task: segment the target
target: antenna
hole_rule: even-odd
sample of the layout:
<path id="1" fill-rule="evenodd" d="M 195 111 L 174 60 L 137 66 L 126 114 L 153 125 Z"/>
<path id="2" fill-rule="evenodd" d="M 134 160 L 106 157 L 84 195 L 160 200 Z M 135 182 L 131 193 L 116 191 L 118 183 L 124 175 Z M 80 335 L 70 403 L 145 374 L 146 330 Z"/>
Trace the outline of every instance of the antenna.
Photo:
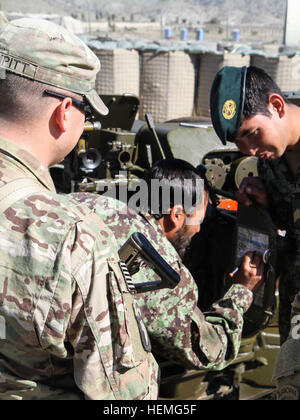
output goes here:
<path id="1" fill-rule="evenodd" d="M 289 0 L 286 0 L 285 17 L 284 27 L 283 36 L 283 45 L 286 45 L 286 38 L 287 24 L 288 8 Z"/>

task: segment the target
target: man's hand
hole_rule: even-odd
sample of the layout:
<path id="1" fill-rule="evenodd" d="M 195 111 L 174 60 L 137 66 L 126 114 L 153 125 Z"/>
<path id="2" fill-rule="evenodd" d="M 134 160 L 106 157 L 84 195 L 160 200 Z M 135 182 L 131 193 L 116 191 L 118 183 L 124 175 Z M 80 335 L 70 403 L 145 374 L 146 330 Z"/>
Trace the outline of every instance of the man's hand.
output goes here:
<path id="1" fill-rule="evenodd" d="M 235 276 L 235 282 L 243 285 L 253 292 L 255 292 L 259 288 L 262 283 L 263 274 L 264 270 L 264 264 L 262 258 L 255 252 L 249 252 L 243 256 L 239 270 Z"/>
<path id="2" fill-rule="evenodd" d="M 246 206 L 249 206 L 255 203 L 259 204 L 266 208 L 268 207 L 268 202 L 266 189 L 260 177 L 248 177 L 244 178 L 240 185 L 239 189 L 236 195 L 237 200 L 242 204 Z"/>

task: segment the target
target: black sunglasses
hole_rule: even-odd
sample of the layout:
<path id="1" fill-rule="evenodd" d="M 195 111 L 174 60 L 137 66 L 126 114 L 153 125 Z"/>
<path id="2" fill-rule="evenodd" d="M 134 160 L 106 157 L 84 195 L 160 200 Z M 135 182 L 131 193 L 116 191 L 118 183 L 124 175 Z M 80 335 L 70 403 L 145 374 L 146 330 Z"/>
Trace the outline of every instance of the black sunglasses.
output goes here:
<path id="1" fill-rule="evenodd" d="M 79 109 L 85 112 L 85 121 L 89 120 L 91 119 L 93 114 L 92 109 L 88 103 L 78 100 L 74 98 L 70 97 L 71 101 L 72 99 L 72 104 Z M 69 97 L 52 91 L 46 90 L 45 89 L 44 94 L 57 98 L 62 99 L 68 98 Z"/>

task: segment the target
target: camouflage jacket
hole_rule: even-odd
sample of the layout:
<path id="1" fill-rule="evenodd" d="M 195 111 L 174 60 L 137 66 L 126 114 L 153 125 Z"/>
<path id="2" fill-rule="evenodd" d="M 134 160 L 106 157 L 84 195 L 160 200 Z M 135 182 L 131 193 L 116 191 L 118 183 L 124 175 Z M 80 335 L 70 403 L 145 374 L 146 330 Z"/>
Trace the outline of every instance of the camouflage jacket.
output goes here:
<path id="1" fill-rule="evenodd" d="M 49 172 L 32 156 L 12 143 L 0 138 L 0 190 L 12 180 L 30 178 L 40 183 L 40 191 L 22 198 L 9 207 L 0 216 L 0 399 L 156 399 L 158 390 L 158 367 L 151 353 L 144 350 L 139 331 L 133 298 L 128 290 L 120 267 L 114 236 L 92 209 L 80 204 L 69 196 L 56 194 Z"/>
<path id="2" fill-rule="evenodd" d="M 236 358 L 239 350 L 243 323 L 243 314 L 249 307 L 252 301 L 252 293 L 242 285 L 235 284 L 228 292 L 223 299 L 213 305 L 210 312 L 203 314 L 197 306 L 198 296 L 197 286 L 190 273 L 184 265 L 171 243 L 163 235 L 160 225 L 150 215 L 138 215 L 119 202 L 102 197 L 93 197 L 89 194 L 79 193 L 72 196 L 75 200 L 96 209 L 100 212 L 105 222 L 113 232 L 120 247 L 124 244 L 128 237 L 136 231 L 142 232 L 160 254 L 180 275 L 180 283 L 173 289 L 162 289 L 141 294 L 137 296 L 138 302 L 142 310 L 143 318 L 151 338 L 153 350 L 162 356 L 167 355 L 168 360 L 178 362 L 188 368 L 222 369 Z M 148 276 L 148 281 L 157 280 L 156 275 L 150 268 L 144 268 L 132 277 L 134 282 L 143 282 Z"/>

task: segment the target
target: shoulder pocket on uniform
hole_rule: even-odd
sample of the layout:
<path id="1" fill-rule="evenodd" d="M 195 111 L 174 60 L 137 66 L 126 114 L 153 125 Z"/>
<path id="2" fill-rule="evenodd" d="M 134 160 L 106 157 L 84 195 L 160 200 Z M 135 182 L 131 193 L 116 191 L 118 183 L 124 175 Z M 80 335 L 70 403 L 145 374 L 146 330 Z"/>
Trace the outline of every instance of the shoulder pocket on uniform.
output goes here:
<path id="1" fill-rule="evenodd" d="M 116 356 L 117 368 L 114 373 L 115 379 L 120 384 L 119 389 L 123 389 L 122 384 L 124 384 L 124 393 L 129 392 L 130 386 L 133 386 L 133 378 L 136 385 L 130 392 L 136 392 L 136 398 L 147 398 L 151 384 L 152 379 L 155 375 L 157 367 L 152 355 L 149 351 L 151 351 L 150 340 L 145 325 L 141 325 L 142 321 L 137 304 L 134 300 L 134 295 L 129 292 L 123 273 L 117 261 L 108 260 L 109 272 L 109 290 L 111 301 L 113 318 L 112 332 L 114 351 Z"/>

